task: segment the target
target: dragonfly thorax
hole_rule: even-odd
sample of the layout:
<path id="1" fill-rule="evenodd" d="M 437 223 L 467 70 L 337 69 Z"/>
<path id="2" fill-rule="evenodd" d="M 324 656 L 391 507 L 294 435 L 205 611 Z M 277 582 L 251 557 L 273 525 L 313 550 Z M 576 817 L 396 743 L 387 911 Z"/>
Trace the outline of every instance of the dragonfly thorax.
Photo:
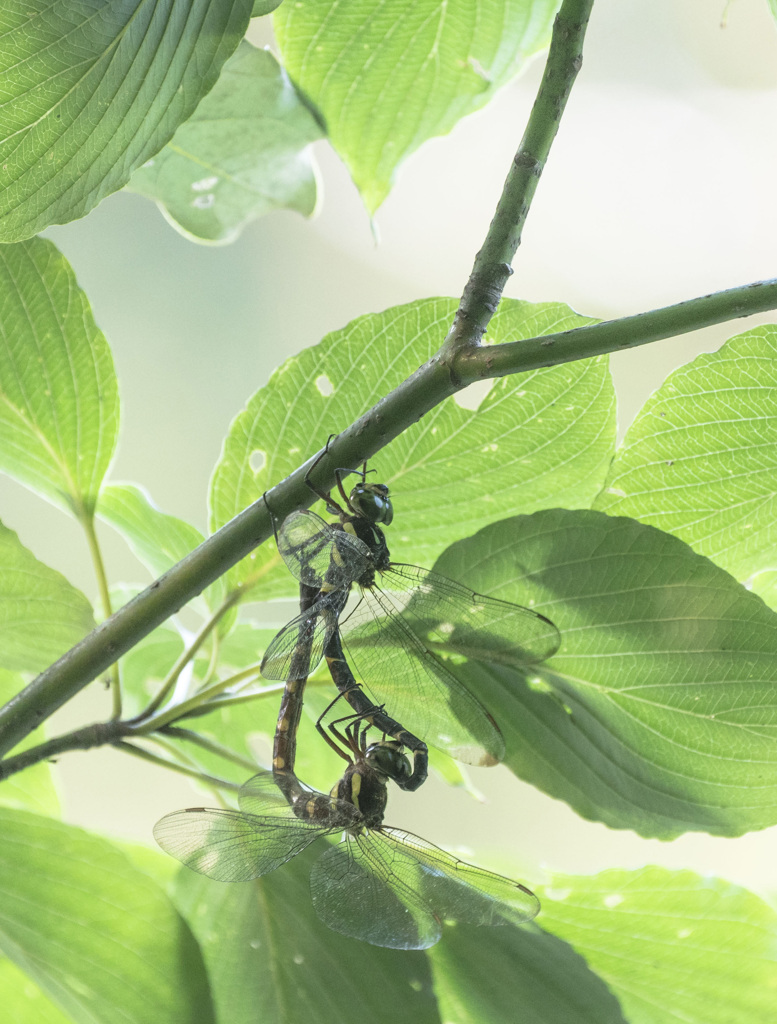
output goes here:
<path id="1" fill-rule="evenodd" d="M 385 536 L 380 528 L 364 519 L 354 517 L 343 524 L 342 529 L 349 534 L 356 537 L 366 545 L 372 557 L 372 565 L 368 571 L 371 575 L 371 579 L 367 579 L 367 573 L 357 580 L 360 586 L 371 586 L 374 581 L 374 571 L 384 571 L 390 565 L 390 555 Z"/>
<path id="2" fill-rule="evenodd" d="M 379 827 L 382 823 L 387 801 L 386 775 L 376 769 L 365 760 L 360 759 L 358 763 L 350 765 L 331 793 L 340 800 L 351 804 L 361 812 L 364 827 L 369 828 Z"/>

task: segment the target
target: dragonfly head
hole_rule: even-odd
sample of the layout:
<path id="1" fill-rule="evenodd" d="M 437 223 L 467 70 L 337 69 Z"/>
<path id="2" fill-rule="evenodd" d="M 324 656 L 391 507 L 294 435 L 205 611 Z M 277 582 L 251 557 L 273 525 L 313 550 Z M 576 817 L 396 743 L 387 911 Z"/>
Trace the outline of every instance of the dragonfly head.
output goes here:
<path id="1" fill-rule="evenodd" d="M 386 740 L 369 745 L 365 754 L 365 760 L 377 773 L 386 778 L 390 778 L 398 784 L 411 776 L 412 770 L 409 759 L 404 755 L 402 746 L 399 742 L 391 740 Z"/>
<path id="2" fill-rule="evenodd" d="M 371 522 L 377 524 L 389 525 L 393 518 L 393 508 L 389 494 L 389 488 L 384 484 L 374 484 L 360 481 L 351 491 L 348 502 L 354 514 Z"/>

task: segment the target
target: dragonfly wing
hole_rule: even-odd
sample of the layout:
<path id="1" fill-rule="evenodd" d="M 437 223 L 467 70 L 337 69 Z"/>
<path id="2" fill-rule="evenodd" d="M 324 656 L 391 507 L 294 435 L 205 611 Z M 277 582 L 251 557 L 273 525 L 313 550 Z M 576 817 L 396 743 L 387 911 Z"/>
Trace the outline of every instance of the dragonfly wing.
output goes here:
<path id="1" fill-rule="evenodd" d="M 430 907 L 393 867 L 392 848 L 381 842 L 379 832 L 374 830 L 355 837 L 349 836 L 337 846 L 330 849 L 314 863 L 310 878 L 312 901 L 317 914 L 326 925 L 339 933 L 380 946 L 398 949 L 424 949 L 437 942 L 441 933 L 441 923 Z"/>
<path id="2" fill-rule="evenodd" d="M 401 604 L 395 603 L 391 596 L 375 587 L 363 590 L 363 600 L 344 624 L 344 639 L 352 669 L 359 674 L 387 713 L 406 729 L 425 741 L 447 752 L 456 759 L 474 765 L 494 765 L 504 756 L 504 741 L 496 724 L 487 710 L 439 659 L 427 649 L 400 613 Z"/>
<path id="3" fill-rule="evenodd" d="M 278 549 L 287 567 L 297 580 L 311 586 L 320 588 L 329 565 L 334 534 L 332 527 L 317 515 L 308 510 L 293 512 L 284 520 L 278 533 Z"/>
<path id="4" fill-rule="evenodd" d="M 391 590 L 403 591 L 411 595 L 402 613 L 423 642 L 432 647 L 454 652 L 466 658 L 522 667 L 543 661 L 555 654 L 560 644 L 560 635 L 556 626 L 548 618 L 529 608 L 477 593 L 444 576 L 416 566 L 392 563 L 383 576 L 384 585 Z"/>
<path id="5" fill-rule="evenodd" d="M 531 920 L 539 913 L 540 901 L 530 890 L 518 882 L 467 863 L 440 849 L 417 836 L 389 827 L 384 827 L 380 830 L 382 841 L 392 849 L 392 869 L 428 903 L 438 917 L 479 925 L 520 924 Z"/>
<path id="6" fill-rule="evenodd" d="M 259 669 L 266 679 L 286 681 L 292 679 L 304 679 L 318 666 L 323 656 L 323 649 L 327 633 L 327 624 L 322 613 L 325 602 L 331 602 L 334 598 L 334 594 L 325 594 L 308 609 L 285 625 L 275 636 L 266 650 Z"/>
<path id="7" fill-rule="evenodd" d="M 270 772 L 259 772 L 240 787 L 238 798 L 240 809 L 248 816 L 271 817 L 279 821 L 285 819 L 303 829 L 311 829 L 318 833 L 350 827 L 361 819 L 361 814 L 354 804 L 338 799 L 314 789 L 299 780 L 295 780 L 301 796 L 296 803 L 297 808 L 305 806 L 309 797 L 311 807 L 315 806 L 315 820 L 300 818 L 281 791 Z"/>
<path id="8" fill-rule="evenodd" d="M 248 816 L 266 817 L 286 817 L 294 820 L 295 816 L 291 807 L 276 783 L 272 773 L 268 771 L 263 771 L 254 775 L 241 786 L 238 796 L 238 801 L 241 811 Z"/>
<path id="9" fill-rule="evenodd" d="M 293 513 L 284 520 L 278 535 L 278 549 L 285 563 L 297 580 L 318 590 L 325 585 L 331 589 L 339 589 L 348 586 L 363 575 L 372 562 L 370 550 L 361 540 L 344 532 L 340 527 L 331 525 L 309 510 Z"/>
<path id="10" fill-rule="evenodd" d="M 220 881 L 236 882 L 249 880 L 268 873 L 298 854 L 326 830 L 282 813 L 276 816 L 255 816 L 232 810 L 200 808 L 190 808 L 168 814 L 157 822 L 153 831 L 155 839 L 161 848 L 191 869 Z"/>

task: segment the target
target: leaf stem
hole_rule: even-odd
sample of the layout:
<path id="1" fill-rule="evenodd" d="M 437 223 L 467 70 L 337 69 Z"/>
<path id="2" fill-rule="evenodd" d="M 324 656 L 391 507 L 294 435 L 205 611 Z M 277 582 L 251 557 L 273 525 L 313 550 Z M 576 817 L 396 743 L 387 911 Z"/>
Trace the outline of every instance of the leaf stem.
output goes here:
<path id="1" fill-rule="evenodd" d="M 114 744 L 116 749 L 193 778 L 208 785 L 237 792 L 241 789 L 240 785 L 224 779 L 219 778 L 175 762 L 160 756 L 126 741 L 120 740 Z"/>
<path id="2" fill-rule="evenodd" d="M 212 739 L 192 730 L 178 727 L 168 726 L 163 731 L 164 736 L 192 743 L 205 750 L 248 770 L 254 775 L 259 770 L 259 766 L 254 762 Z"/>
<path id="3" fill-rule="evenodd" d="M 108 619 L 112 614 L 112 607 L 108 582 L 101 550 L 95 529 L 95 519 L 92 511 L 88 511 L 82 507 L 78 516 L 85 533 L 96 577 L 99 595 L 104 618 Z M 112 719 L 118 721 L 122 714 L 122 696 L 119 664 L 117 659 L 110 667 L 110 671 L 112 698 Z"/>

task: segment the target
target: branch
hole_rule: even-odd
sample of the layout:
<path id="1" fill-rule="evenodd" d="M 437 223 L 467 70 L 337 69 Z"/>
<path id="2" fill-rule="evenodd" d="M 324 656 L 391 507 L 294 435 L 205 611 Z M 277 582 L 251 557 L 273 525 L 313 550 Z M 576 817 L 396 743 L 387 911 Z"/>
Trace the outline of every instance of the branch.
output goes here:
<path id="1" fill-rule="evenodd" d="M 64 752 L 75 750 L 85 750 L 106 744 L 115 744 L 124 737 L 132 734 L 134 728 L 126 723 L 113 720 L 107 722 L 95 723 L 30 748 L 11 758 L 7 758 L 0 763 L 0 781 L 42 760 L 49 760 Z"/>
<path id="2" fill-rule="evenodd" d="M 757 283 L 611 322 L 585 326 L 572 331 L 496 346 L 478 345 L 507 278 L 531 197 L 580 63 L 580 47 L 592 0 L 565 0 L 557 19 L 541 90 L 487 237 L 476 261 L 451 330 L 440 352 L 342 433 L 328 447 L 328 457 L 317 464 L 312 480 L 320 491 L 334 487 L 334 467 L 355 469 L 441 402 L 472 382 L 632 347 L 777 307 L 777 280 Z M 273 534 L 272 520 L 263 499 L 250 506 L 85 638 L 0 709 L 0 757 L 153 630 Z M 315 499 L 304 481 L 316 455 L 268 493 L 275 518 L 281 520 L 293 511 L 308 507 Z"/>
<path id="3" fill-rule="evenodd" d="M 582 49 L 593 0 L 565 0 L 555 20 L 551 43 L 542 80 L 525 132 L 515 156 L 484 243 L 476 258 L 452 326 L 441 351 L 452 353 L 459 349 L 478 346 L 499 303 L 506 283 L 513 272 L 511 262 L 520 243 L 522 231 L 541 175 L 543 171 L 569 96 L 582 63 Z"/>
<path id="4" fill-rule="evenodd" d="M 713 325 L 777 308 L 777 278 L 765 281 L 751 283 L 639 314 L 593 324 L 554 334 L 460 352 L 455 361 L 456 372 L 468 385 L 478 379 L 488 379 L 560 364 L 633 348 L 667 338 L 674 337 Z"/>

